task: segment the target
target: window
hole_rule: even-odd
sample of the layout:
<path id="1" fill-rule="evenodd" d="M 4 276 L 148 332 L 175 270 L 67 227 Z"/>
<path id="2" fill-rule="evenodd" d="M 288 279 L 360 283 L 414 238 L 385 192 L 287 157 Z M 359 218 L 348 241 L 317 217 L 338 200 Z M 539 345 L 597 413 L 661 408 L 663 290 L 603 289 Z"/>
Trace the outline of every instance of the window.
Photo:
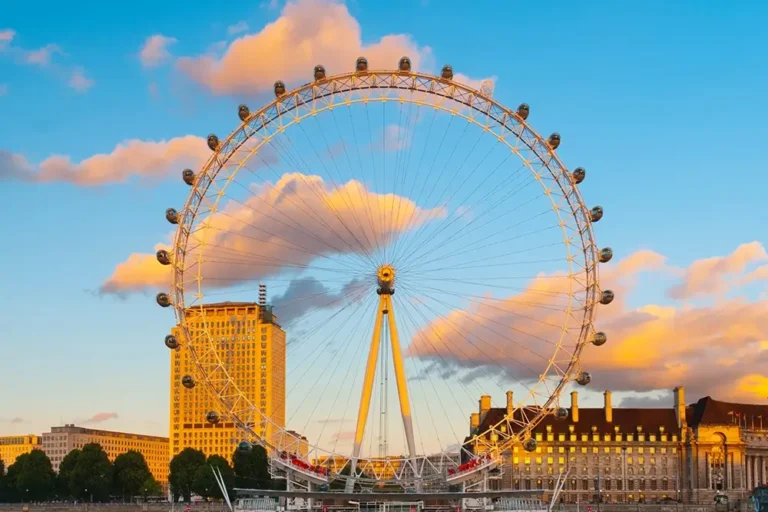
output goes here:
<path id="1" fill-rule="evenodd" d="M 565 435 L 563 434 L 559 434 L 558 437 L 558 441 L 560 442 L 564 442 L 565 440 Z"/>
<path id="2" fill-rule="evenodd" d="M 582 490 L 586 491 L 589 490 L 589 480 L 585 478 L 582 481 Z"/>

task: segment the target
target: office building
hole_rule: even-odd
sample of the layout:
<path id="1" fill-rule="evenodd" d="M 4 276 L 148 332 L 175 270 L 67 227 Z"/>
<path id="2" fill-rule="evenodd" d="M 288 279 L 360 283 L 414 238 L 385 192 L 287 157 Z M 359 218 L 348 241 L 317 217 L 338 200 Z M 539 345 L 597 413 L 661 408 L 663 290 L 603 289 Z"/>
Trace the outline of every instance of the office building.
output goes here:
<path id="1" fill-rule="evenodd" d="M 42 448 L 51 461 L 54 470 L 58 472 L 62 460 L 72 449 L 82 449 L 86 444 L 95 443 L 99 444 L 107 454 L 110 461 L 114 461 L 117 456 L 128 451 L 133 450 L 142 453 L 152 474 L 157 481 L 163 485 L 167 485 L 169 468 L 168 449 L 168 438 L 138 434 L 93 429 L 76 426 L 72 424 L 67 424 L 63 426 L 52 427 L 50 431 L 42 434 Z"/>
<path id="2" fill-rule="evenodd" d="M 224 302 L 206 305 L 188 310 L 187 319 L 190 336 L 208 343 L 209 336 L 213 341 L 215 350 L 228 375 L 254 406 L 271 418 L 271 423 L 259 421 L 259 415 L 255 414 L 251 425 L 258 435 L 274 442 L 280 429 L 285 426 L 286 335 L 273 315 L 271 307 L 263 303 L 241 302 Z M 184 348 L 184 335 L 177 326 L 172 332 L 182 347 L 171 351 L 170 458 L 189 447 L 201 450 L 208 456 L 216 454 L 230 460 L 238 442 L 243 440 L 244 433 L 226 415 L 219 400 L 202 381 L 190 351 Z M 187 374 L 198 380 L 194 388 L 188 389 L 182 386 L 181 380 Z M 206 422 L 206 413 L 216 410 L 222 418 L 217 424 Z"/>
<path id="3" fill-rule="evenodd" d="M 40 438 L 36 435 L 28 434 L 29 435 L 0 436 L 0 460 L 3 461 L 6 468 L 15 462 L 16 458 L 20 455 L 31 452 L 32 450 L 41 448 Z"/>

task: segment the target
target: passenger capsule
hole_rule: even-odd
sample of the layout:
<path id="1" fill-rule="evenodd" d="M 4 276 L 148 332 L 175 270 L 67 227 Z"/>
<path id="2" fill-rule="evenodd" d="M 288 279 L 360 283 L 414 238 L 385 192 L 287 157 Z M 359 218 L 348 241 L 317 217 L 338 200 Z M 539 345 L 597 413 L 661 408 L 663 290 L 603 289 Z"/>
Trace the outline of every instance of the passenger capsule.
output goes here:
<path id="1" fill-rule="evenodd" d="M 368 69 L 368 62 L 366 58 L 364 57 L 359 57 L 356 62 L 356 72 L 360 73 L 361 72 L 366 72 Z"/>
<path id="2" fill-rule="evenodd" d="M 173 208 L 168 208 L 166 211 L 165 216 L 168 221 L 172 224 L 178 224 L 178 212 Z"/>
<path id="3" fill-rule="evenodd" d="M 537 446 L 537 442 L 534 438 L 530 438 L 525 441 L 524 446 L 525 451 L 529 452 L 533 452 L 536 450 Z"/>
<path id="4" fill-rule="evenodd" d="M 553 133 L 549 136 L 548 141 L 548 143 L 550 147 L 554 150 L 558 148 L 562 139 L 558 133 Z"/>
<path id="5" fill-rule="evenodd" d="M 586 176 L 586 172 L 584 168 L 580 167 L 579 167 L 574 170 L 572 174 L 573 180 L 576 184 L 579 184 L 584 181 L 584 180 Z"/>
<path id="6" fill-rule="evenodd" d="M 171 300 L 167 293 L 163 293 L 161 292 L 156 295 L 156 300 L 158 304 L 162 307 L 167 307 L 171 305 Z"/>
<path id="7" fill-rule="evenodd" d="M 592 222 L 596 222 L 600 220 L 603 216 L 604 211 L 602 207 L 600 206 L 595 206 L 590 212 L 590 217 Z"/>
<path id="8" fill-rule="evenodd" d="M 195 176 L 194 172 L 190 169 L 184 169 L 182 173 L 182 178 L 185 183 L 190 186 L 194 185 L 195 177 Z"/>
<path id="9" fill-rule="evenodd" d="M 453 76 L 453 71 L 452 66 L 448 65 L 445 65 L 442 69 L 441 73 L 441 77 L 446 80 L 452 80 L 454 75 Z"/>
<path id="10" fill-rule="evenodd" d="M 170 334 L 165 336 L 165 345 L 170 349 L 175 349 L 179 347 L 179 344 L 177 339 L 174 335 Z"/>
<path id="11" fill-rule="evenodd" d="M 528 120 L 527 119 L 529 115 L 530 111 L 529 105 L 525 103 L 523 103 L 518 106 L 517 112 L 518 116 L 524 120 Z"/>
<path id="12" fill-rule="evenodd" d="M 567 409 L 561 407 L 556 409 L 554 416 L 556 420 L 562 421 L 567 419 L 569 415 L 569 413 Z"/>
<path id="13" fill-rule="evenodd" d="M 156 257 L 158 261 L 159 262 L 163 265 L 169 265 L 171 262 L 169 253 L 165 250 L 161 249 L 156 252 Z"/>
<path id="14" fill-rule="evenodd" d="M 614 292 L 611 290 L 604 290 L 602 293 L 600 301 L 601 304 L 606 305 L 610 304 L 614 299 L 615 297 Z"/>
<path id="15" fill-rule="evenodd" d="M 188 375 L 184 375 L 181 380 L 181 383 L 184 388 L 188 389 L 192 389 L 194 388 L 196 384 L 195 380 L 192 376 Z"/>
<path id="16" fill-rule="evenodd" d="M 277 81 L 274 85 L 274 92 L 276 97 L 280 97 L 286 93 L 286 89 L 285 84 L 281 81 Z"/>
<path id="17" fill-rule="evenodd" d="M 214 411 L 208 411 L 206 415 L 206 420 L 208 423 L 215 424 L 219 423 L 220 419 L 218 412 Z"/>
<path id="18" fill-rule="evenodd" d="M 411 60 L 407 57 L 402 57 L 399 62 L 398 67 L 401 72 L 410 72 L 412 68 L 411 64 Z"/>
<path id="19" fill-rule="evenodd" d="M 238 445 L 238 450 L 242 452 L 244 452 L 251 451 L 252 447 L 250 443 L 246 441 L 241 441 Z"/>
<path id="20" fill-rule="evenodd" d="M 592 344 L 595 346 L 600 346 L 604 345 L 607 341 L 607 335 L 603 332 L 596 332 L 593 337 L 592 340 Z"/>
<path id="21" fill-rule="evenodd" d="M 239 117 L 241 121 L 246 121 L 250 114 L 250 111 L 248 106 L 244 104 L 240 104 L 238 108 L 238 117 Z"/>
<path id="22" fill-rule="evenodd" d="M 209 148 L 213 151 L 215 151 L 218 149 L 220 142 L 218 137 L 214 134 L 210 134 L 207 138 L 207 144 Z"/>
<path id="23" fill-rule="evenodd" d="M 588 385 L 591 381 L 591 376 L 588 372 L 584 372 L 582 371 L 578 376 L 576 380 L 576 381 L 579 385 L 584 386 Z"/>
<path id="24" fill-rule="evenodd" d="M 326 78 L 326 73 L 325 68 L 321 65 L 317 65 L 314 69 L 314 79 L 317 81 L 322 80 Z"/>
<path id="25" fill-rule="evenodd" d="M 611 248 L 606 247 L 606 248 L 601 249 L 599 255 L 599 259 L 600 263 L 606 263 L 610 261 L 612 259 L 613 253 Z"/>

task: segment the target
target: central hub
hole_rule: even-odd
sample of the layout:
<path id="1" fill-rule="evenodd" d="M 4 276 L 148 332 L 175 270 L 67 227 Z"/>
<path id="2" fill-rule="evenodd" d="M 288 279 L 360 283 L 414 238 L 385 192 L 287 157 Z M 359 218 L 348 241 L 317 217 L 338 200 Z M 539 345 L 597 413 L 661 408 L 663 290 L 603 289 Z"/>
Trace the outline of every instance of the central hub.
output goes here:
<path id="1" fill-rule="evenodd" d="M 392 295 L 394 292 L 395 270 L 390 264 L 384 264 L 377 271 L 377 282 L 379 287 L 378 292 L 380 294 Z"/>

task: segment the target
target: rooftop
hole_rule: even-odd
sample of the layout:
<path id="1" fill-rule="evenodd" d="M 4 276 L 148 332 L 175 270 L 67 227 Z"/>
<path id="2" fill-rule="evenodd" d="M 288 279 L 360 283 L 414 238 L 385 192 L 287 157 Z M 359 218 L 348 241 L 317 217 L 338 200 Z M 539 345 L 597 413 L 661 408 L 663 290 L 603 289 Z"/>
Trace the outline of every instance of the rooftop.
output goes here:
<path id="1" fill-rule="evenodd" d="M 743 404 L 719 401 L 708 396 L 698 400 L 697 402 L 687 407 L 686 416 L 689 424 L 693 426 L 701 424 L 734 424 L 738 423 L 744 426 L 746 421 L 746 427 L 754 426 L 759 422 L 765 421 L 768 425 L 768 406 L 764 405 L 750 404 Z"/>

